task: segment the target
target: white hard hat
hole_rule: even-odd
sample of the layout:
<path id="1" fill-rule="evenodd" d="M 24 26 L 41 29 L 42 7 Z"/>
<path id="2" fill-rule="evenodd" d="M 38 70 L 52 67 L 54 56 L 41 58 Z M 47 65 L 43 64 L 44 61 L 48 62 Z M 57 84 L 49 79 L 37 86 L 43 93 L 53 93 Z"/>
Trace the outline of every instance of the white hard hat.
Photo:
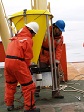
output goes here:
<path id="1" fill-rule="evenodd" d="M 38 23 L 34 22 L 29 22 L 31 23 L 25 24 L 25 26 L 31 28 L 37 35 L 38 29 L 39 31 L 39 27 Z"/>

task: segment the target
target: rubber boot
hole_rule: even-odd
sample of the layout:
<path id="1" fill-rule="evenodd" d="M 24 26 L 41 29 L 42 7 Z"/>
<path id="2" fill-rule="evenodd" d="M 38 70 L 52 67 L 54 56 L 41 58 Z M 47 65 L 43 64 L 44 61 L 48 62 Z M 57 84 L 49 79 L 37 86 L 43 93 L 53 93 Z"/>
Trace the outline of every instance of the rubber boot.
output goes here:
<path id="1" fill-rule="evenodd" d="M 14 110 L 14 105 L 10 105 L 12 106 L 7 106 L 7 110 L 10 111 Z"/>
<path id="2" fill-rule="evenodd" d="M 55 90 L 57 91 L 52 91 L 52 98 L 63 99 L 65 97 L 61 95 L 59 91 L 60 90 Z"/>
<path id="3" fill-rule="evenodd" d="M 34 108 L 36 109 L 28 110 L 24 110 L 24 112 L 40 112 L 40 109 L 38 108 Z"/>
<path id="4" fill-rule="evenodd" d="M 39 96 L 40 90 L 40 86 L 37 86 L 36 89 L 35 93 L 35 97 L 39 97 L 40 95 Z"/>

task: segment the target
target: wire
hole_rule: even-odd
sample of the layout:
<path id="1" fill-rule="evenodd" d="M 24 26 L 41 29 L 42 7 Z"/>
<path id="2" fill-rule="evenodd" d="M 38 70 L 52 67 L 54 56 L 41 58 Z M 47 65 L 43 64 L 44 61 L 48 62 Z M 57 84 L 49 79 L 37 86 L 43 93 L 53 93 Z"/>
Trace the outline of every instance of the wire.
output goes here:
<path id="1" fill-rule="evenodd" d="M 33 20 L 36 20 L 37 19 L 44 14 L 46 13 L 44 12 L 48 11 L 46 9 L 43 13 L 43 14 L 40 15 Z"/>
<path id="2" fill-rule="evenodd" d="M 24 17 L 20 18 L 21 19 L 17 21 L 15 25 L 15 28 L 16 26 L 18 23 L 19 22 L 23 19 L 23 18 Z"/>
<path id="3" fill-rule="evenodd" d="M 44 13 L 48 10 L 45 10 L 42 14 L 38 16 L 34 19 L 31 21 L 31 22 L 37 19 L 44 14 L 46 14 Z M 22 18 L 19 18 L 21 19 L 16 22 L 15 26 L 15 28 L 17 24 L 22 20 L 24 16 L 24 14 Z"/>

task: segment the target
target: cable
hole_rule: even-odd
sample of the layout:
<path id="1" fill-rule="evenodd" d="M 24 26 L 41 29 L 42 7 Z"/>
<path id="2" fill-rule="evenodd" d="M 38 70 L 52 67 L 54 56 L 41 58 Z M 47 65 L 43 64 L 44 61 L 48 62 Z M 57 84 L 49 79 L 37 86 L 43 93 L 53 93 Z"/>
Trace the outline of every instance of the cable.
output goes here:
<path id="1" fill-rule="evenodd" d="M 37 19 L 44 14 L 46 14 L 44 13 L 48 10 L 45 10 L 42 14 L 38 16 L 34 19 L 33 20 L 33 21 Z M 15 28 L 17 24 L 22 20 L 24 16 L 24 14 L 22 18 L 19 18 L 21 19 L 17 21 L 15 25 Z M 31 20 L 31 22 L 32 22 L 32 21 Z"/>
<path id="2" fill-rule="evenodd" d="M 21 19 L 17 21 L 15 25 L 16 28 L 17 23 L 21 21 L 23 18 L 24 17 L 20 18 Z"/>
<path id="3" fill-rule="evenodd" d="M 44 14 L 46 13 L 44 12 L 48 11 L 46 9 L 43 13 L 43 14 L 40 15 L 33 20 L 36 20 L 37 19 Z"/>

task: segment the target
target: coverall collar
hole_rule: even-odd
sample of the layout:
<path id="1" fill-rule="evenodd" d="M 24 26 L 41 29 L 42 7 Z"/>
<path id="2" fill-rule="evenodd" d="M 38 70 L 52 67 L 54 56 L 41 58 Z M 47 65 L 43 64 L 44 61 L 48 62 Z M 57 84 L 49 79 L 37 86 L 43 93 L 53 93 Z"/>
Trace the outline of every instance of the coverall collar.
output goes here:
<path id="1" fill-rule="evenodd" d="M 17 37 L 28 37 L 32 38 L 32 35 L 26 26 L 24 27 L 23 28 L 20 33 L 17 34 Z"/>

